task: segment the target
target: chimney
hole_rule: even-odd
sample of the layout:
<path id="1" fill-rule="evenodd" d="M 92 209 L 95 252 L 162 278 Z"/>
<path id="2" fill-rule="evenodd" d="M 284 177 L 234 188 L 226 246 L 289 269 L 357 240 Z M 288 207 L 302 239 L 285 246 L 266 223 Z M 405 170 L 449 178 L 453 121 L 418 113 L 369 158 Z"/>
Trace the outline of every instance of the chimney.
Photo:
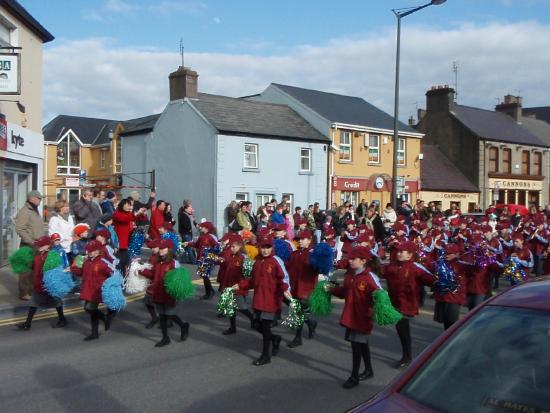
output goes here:
<path id="1" fill-rule="evenodd" d="M 421 108 L 418 108 L 417 111 L 417 117 L 419 123 L 422 119 L 423 119 L 426 114 L 426 110 Z"/>
<path id="2" fill-rule="evenodd" d="M 189 68 L 181 66 L 169 75 L 169 83 L 170 101 L 186 98 L 198 98 L 198 74 Z"/>
<path id="3" fill-rule="evenodd" d="M 454 104 L 454 99 L 455 91 L 447 85 L 444 86 L 440 85 L 438 86 L 432 86 L 431 90 L 426 92 L 427 103 L 426 110 L 428 112 L 449 112 Z"/>
<path id="4" fill-rule="evenodd" d="M 408 119 L 408 125 L 412 127 L 416 125 L 416 122 L 413 116 L 414 115 L 410 115 Z"/>
<path id="5" fill-rule="evenodd" d="M 522 98 L 519 96 L 505 95 L 502 103 L 496 105 L 495 110 L 502 113 L 506 114 L 510 116 L 517 122 L 521 122 L 522 112 Z"/>

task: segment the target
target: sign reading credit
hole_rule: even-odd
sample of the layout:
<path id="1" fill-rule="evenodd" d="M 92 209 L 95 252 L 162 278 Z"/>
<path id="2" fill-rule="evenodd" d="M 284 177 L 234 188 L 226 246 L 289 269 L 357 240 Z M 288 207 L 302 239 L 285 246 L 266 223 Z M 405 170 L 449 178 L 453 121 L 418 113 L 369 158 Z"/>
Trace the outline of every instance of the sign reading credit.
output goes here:
<path id="1" fill-rule="evenodd" d="M 368 187 L 368 179 L 355 178 L 351 178 L 333 177 L 332 186 L 332 190 L 353 191 L 366 191 Z"/>

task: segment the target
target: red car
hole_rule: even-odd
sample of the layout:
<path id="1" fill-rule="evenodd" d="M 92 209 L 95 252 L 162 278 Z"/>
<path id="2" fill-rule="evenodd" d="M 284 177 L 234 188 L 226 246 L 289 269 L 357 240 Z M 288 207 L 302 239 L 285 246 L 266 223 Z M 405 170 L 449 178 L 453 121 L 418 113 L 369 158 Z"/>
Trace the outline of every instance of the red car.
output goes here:
<path id="1" fill-rule="evenodd" d="M 550 276 L 509 289 L 488 300 L 473 310 L 466 317 L 444 333 L 431 345 L 417 357 L 411 366 L 400 375 L 384 390 L 366 402 L 354 408 L 349 412 L 431 413 L 436 412 L 461 413 L 550 412 Z"/>

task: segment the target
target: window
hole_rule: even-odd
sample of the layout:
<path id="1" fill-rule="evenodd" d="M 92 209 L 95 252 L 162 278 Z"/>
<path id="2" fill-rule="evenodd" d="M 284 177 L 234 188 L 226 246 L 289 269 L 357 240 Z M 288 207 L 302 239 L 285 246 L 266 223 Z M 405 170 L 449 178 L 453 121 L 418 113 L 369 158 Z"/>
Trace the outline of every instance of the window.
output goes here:
<path id="1" fill-rule="evenodd" d="M 74 136 L 69 133 L 61 140 L 57 146 L 57 173 L 64 175 L 78 175 L 80 170 L 80 147 Z"/>
<path id="2" fill-rule="evenodd" d="M 236 192 L 235 200 L 238 202 L 244 201 L 248 201 L 248 193 L 242 192 L 238 192 L 237 194 Z"/>
<path id="3" fill-rule="evenodd" d="M 511 172 L 511 149 L 504 148 L 502 152 L 502 172 L 510 174 Z"/>
<path id="4" fill-rule="evenodd" d="M 535 152 L 534 155 L 534 174 L 538 175 L 542 175 L 542 153 L 540 152 Z"/>
<path id="5" fill-rule="evenodd" d="M 122 154 L 121 139 L 120 137 L 116 139 L 115 149 L 115 170 L 116 174 L 121 172 Z"/>
<path id="6" fill-rule="evenodd" d="M 530 173 L 530 153 L 528 150 L 524 150 L 523 152 L 522 150 L 522 166 L 521 173 L 525 175 L 531 174 Z"/>
<path id="7" fill-rule="evenodd" d="M 11 23 L 1 16 L 0 17 L 0 46 L 14 46 L 12 43 L 12 34 L 16 27 L 11 24 Z"/>
<path id="8" fill-rule="evenodd" d="M 403 138 L 398 138 L 397 157 L 397 164 L 400 166 L 405 166 L 406 164 L 406 140 Z"/>
<path id="9" fill-rule="evenodd" d="M 341 205 L 342 205 L 347 202 L 350 202 L 352 205 L 357 206 L 358 204 L 358 198 L 359 192 L 351 191 L 342 191 L 341 194 Z"/>
<path id="10" fill-rule="evenodd" d="M 498 172 L 498 148 L 494 147 L 490 147 L 492 148 L 489 148 L 489 172 Z"/>
<path id="11" fill-rule="evenodd" d="M 106 152 L 105 150 L 101 150 L 100 153 L 100 169 L 105 169 L 106 163 Z"/>
<path id="12" fill-rule="evenodd" d="M 341 131 L 340 134 L 340 144 L 339 159 L 340 161 L 349 162 L 351 161 L 351 132 L 347 131 Z"/>
<path id="13" fill-rule="evenodd" d="M 274 195 L 272 194 L 257 194 L 256 197 L 256 204 L 258 208 L 266 203 L 270 202 L 274 197 Z"/>
<path id="14" fill-rule="evenodd" d="M 368 151 L 368 162 L 371 163 L 380 163 L 380 136 L 378 135 L 369 134 Z"/>
<path id="15" fill-rule="evenodd" d="M 244 148 L 244 168 L 257 169 L 258 169 L 258 146 L 257 144 L 253 144 L 245 143 Z"/>
<path id="16" fill-rule="evenodd" d="M 402 193 L 399 195 L 399 199 L 402 201 L 406 201 L 405 202 L 409 203 L 411 202 L 410 195 L 409 193 Z M 458 202 L 457 204 L 459 204 Z"/>
<path id="17" fill-rule="evenodd" d="M 300 155 L 300 170 L 303 172 L 310 172 L 311 170 L 311 149 L 305 148 L 301 148 Z"/>

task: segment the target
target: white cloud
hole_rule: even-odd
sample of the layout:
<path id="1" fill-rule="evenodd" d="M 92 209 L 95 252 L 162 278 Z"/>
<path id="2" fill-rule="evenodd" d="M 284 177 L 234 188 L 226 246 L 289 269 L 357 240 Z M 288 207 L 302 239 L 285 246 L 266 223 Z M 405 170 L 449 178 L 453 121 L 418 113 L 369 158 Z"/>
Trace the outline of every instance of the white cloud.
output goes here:
<path id="1" fill-rule="evenodd" d="M 222 21 L 221 20 L 220 18 L 216 16 L 216 17 L 213 18 L 213 22 L 217 24 L 218 24 Z"/>
<path id="2" fill-rule="evenodd" d="M 547 75 L 550 59 L 547 41 L 550 36 L 550 26 L 532 22 L 507 24 L 495 23 L 482 26 L 466 25 L 446 30 L 407 26 L 403 30 L 402 39 L 400 119 L 404 119 L 415 112 L 415 106 L 425 106 L 425 91 L 436 84 L 452 84 L 452 61 L 459 61 L 459 103 L 492 109 L 498 97 L 520 90 L 526 106 L 550 105 L 546 91 L 550 88 L 550 80 Z M 203 53 L 186 53 L 186 64 L 199 72 L 199 89 L 204 92 L 238 96 L 261 92 L 271 81 L 362 97 L 389 113 L 393 111 L 394 68 L 395 62 L 395 28 L 389 28 L 384 32 L 359 39 L 335 39 L 324 45 L 303 45 L 283 53 L 262 56 L 241 54 Z M 61 113 L 122 119 L 158 112 L 164 108 L 168 98 L 168 74 L 178 67 L 179 54 L 150 48 L 132 49 L 113 47 L 108 39 L 89 39 L 62 43 L 54 43 L 45 51 L 44 78 L 45 120 Z"/>
<path id="3" fill-rule="evenodd" d="M 104 6 L 104 9 L 109 12 L 122 13 L 127 13 L 135 10 L 139 7 L 138 6 L 122 0 L 107 0 Z"/>

